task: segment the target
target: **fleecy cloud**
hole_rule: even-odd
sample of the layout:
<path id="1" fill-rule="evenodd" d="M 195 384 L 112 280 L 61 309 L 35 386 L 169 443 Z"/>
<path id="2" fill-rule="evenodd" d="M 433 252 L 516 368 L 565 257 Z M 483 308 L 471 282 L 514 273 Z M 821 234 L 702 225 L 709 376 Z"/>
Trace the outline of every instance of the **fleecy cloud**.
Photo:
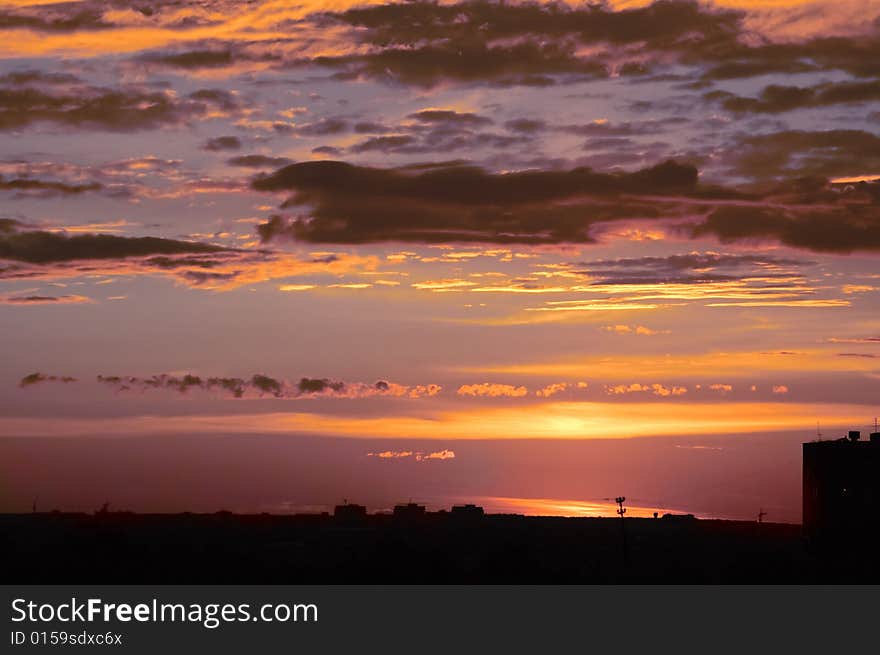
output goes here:
<path id="1" fill-rule="evenodd" d="M 76 378 L 68 376 L 63 376 L 51 375 L 38 372 L 34 372 L 22 378 L 19 383 L 19 387 L 23 388 L 45 382 L 60 382 L 64 383 L 77 382 Z"/>
<path id="2" fill-rule="evenodd" d="M 236 150 L 240 149 L 242 144 L 240 139 L 235 136 L 219 136 L 207 140 L 203 145 L 203 149 L 210 151 L 232 150 Z"/>

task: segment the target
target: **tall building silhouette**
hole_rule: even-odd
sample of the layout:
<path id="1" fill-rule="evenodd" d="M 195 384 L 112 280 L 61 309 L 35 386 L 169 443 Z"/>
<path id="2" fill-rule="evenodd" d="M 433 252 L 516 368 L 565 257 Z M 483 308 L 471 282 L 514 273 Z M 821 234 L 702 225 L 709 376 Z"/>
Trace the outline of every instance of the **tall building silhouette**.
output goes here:
<path id="1" fill-rule="evenodd" d="M 819 539 L 850 540 L 870 533 L 878 534 L 880 525 L 880 432 L 871 433 L 868 440 L 862 440 L 860 432 L 850 431 L 848 437 L 835 440 L 809 442 L 803 444 L 803 527 L 808 536 Z"/>

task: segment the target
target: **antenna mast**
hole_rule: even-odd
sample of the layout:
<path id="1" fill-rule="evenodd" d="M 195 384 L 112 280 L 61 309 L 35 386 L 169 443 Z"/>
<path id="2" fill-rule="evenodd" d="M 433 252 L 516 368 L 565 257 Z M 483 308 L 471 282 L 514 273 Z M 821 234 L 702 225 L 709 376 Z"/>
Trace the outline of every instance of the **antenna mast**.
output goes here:
<path id="1" fill-rule="evenodd" d="M 629 565 L 629 557 L 627 539 L 625 518 L 626 509 L 623 504 L 627 498 L 620 496 L 615 498 L 615 502 L 617 503 L 618 507 L 617 513 L 621 519 L 622 546 L 624 565 Z"/>

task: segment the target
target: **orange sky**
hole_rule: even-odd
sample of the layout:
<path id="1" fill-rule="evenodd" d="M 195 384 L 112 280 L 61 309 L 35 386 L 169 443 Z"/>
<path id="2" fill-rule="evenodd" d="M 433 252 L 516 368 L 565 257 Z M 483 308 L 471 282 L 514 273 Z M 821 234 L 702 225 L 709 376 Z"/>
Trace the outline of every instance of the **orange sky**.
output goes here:
<path id="1" fill-rule="evenodd" d="M 4 363 L 0 376 L 0 432 L 7 437 L 278 435 L 396 440 L 403 449 L 427 440 L 580 440 L 764 435 L 866 427 L 877 412 L 880 389 L 880 191 L 880 1 L 723 0 L 713 3 L 622 1 L 592 8 L 580 3 L 385 3 L 191 2 L 132 7 L 87 1 L 58 4 L 15 0 L 0 9 L 0 306 Z M 774 466 L 791 473 L 792 461 L 773 449 Z M 484 496 L 520 498 L 516 488 Z M 541 476 L 541 453 L 536 450 L 533 476 Z M 754 473 L 771 484 L 773 467 Z"/>

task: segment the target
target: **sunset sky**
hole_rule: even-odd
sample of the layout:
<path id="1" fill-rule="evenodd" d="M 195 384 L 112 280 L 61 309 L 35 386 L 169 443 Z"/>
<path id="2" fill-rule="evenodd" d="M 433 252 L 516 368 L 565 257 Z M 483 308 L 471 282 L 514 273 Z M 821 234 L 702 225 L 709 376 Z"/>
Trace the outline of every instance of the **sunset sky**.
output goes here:
<path id="1" fill-rule="evenodd" d="M 107 499 L 134 510 L 295 511 L 359 497 L 378 509 L 408 498 L 441 505 L 449 498 L 555 499 L 553 504 L 498 502 L 499 510 L 591 513 L 586 504 L 624 493 L 643 506 L 748 518 L 766 505 L 778 520 L 799 521 L 799 442 L 869 427 L 880 403 L 880 0 L 747 0 L 580 3 L 265 1 L 7 2 L 0 3 L 0 511 L 27 511 L 36 495 L 55 508 L 89 509 Z"/>

